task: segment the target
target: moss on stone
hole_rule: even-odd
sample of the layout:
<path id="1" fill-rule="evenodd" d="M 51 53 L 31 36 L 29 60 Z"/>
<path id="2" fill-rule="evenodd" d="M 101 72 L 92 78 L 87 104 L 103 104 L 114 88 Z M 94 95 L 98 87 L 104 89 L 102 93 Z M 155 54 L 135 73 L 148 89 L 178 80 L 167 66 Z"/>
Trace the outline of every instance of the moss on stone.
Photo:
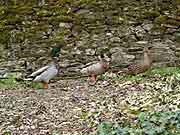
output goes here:
<path id="1" fill-rule="evenodd" d="M 54 24 L 58 23 L 59 25 L 59 22 L 73 22 L 74 19 L 70 16 L 65 16 L 61 15 L 63 16 L 57 16 L 53 17 L 55 16 L 49 18 L 48 21 Z"/>
<path id="2" fill-rule="evenodd" d="M 168 19 L 168 16 L 166 15 L 160 15 L 159 17 L 155 18 L 154 22 L 157 24 L 166 24 Z"/>
<path id="3" fill-rule="evenodd" d="M 150 31 L 152 33 L 159 33 L 163 31 L 164 29 L 164 27 L 157 25 L 159 24 L 154 24 Z M 161 29 L 161 30 L 160 31 L 160 29 Z"/>
<path id="4" fill-rule="evenodd" d="M 86 31 L 90 35 L 97 34 L 100 39 L 105 37 L 101 36 L 107 31 L 109 30 L 115 31 L 112 29 L 117 28 L 118 30 L 122 27 L 137 24 L 137 22 L 143 23 L 146 20 L 154 20 L 156 27 L 154 27 L 154 31 L 160 32 L 165 32 L 167 28 L 163 27 L 159 27 L 160 24 L 168 24 L 180 26 L 179 22 L 173 19 L 169 19 L 166 15 L 162 15 L 167 11 L 168 11 L 167 6 L 172 10 L 168 12 L 170 13 L 178 13 L 178 10 L 172 7 L 171 1 L 163 1 L 156 6 L 154 1 L 139 0 L 116 0 L 112 1 L 108 0 L 66 0 L 46 1 L 46 5 L 38 5 L 38 1 L 34 0 L 31 0 L 26 3 L 19 2 L 18 0 L 16 4 L 8 2 L 7 6 L 0 5 L 0 32 L 1 30 L 0 36 L 4 35 L 0 38 L 1 42 L 5 43 L 9 42 L 9 32 L 12 30 L 16 29 L 18 32 L 16 39 L 16 42 L 20 42 L 23 40 L 27 40 L 29 44 L 37 43 L 36 47 L 37 46 L 46 45 L 48 46 L 57 43 L 61 42 L 62 39 L 66 38 L 67 41 L 73 42 L 81 40 L 87 40 L 84 45 L 80 44 L 85 48 L 89 48 L 93 43 L 93 39 L 89 39 L 83 35 L 82 31 Z M 63 22 L 67 22 L 72 24 L 72 27 L 64 28 L 58 25 Z M 179 0 L 175 0 L 177 4 L 180 3 Z M 88 11 L 81 14 L 82 10 Z M 46 33 L 50 35 L 45 38 Z M 177 10 L 176 12 L 173 10 Z M 28 46 L 28 44 L 25 45 Z"/>
<path id="5" fill-rule="evenodd" d="M 177 5 L 178 3 L 180 6 L 180 0 L 175 0 Z"/>
<path id="6" fill-rule="evenodd" d="M 42 9 L 38 11 L 37 10 L 36 15 L 39 17 L 48 17 L 52 16 L 53 13 L 50 11 L 43 9 Z"/>
<path id="7" fill-rule="evenodd" d="M 151 19 L 153 19 L 161 15 L 160 14 L 158 11 L 146 11 L 144 14 L 144 18 Z"/>
<path id="8" fill-rule="evenodd" d="M 180 32 L 176 32 L 174 35 L 177 42 L 178 41 L 179 43 L 180 39 Z M 176 48 L 176 51 L 180 52 L 180 48 Z"/>
<path id="9" fill-rule="evenodd" d="M 73 3 L 74 6 L 87 7 L 93 6 L 93 5 L 97 3 L 96 0 L 77 0 L 79 1 L 74 0 Z"/>
<path id="10" fill-rule="evenodd" d="M 165 15 L 160 15 L 162 16 L 157 17 L 154 22 L 157 24 L 167 24 L 176 26 L 180 26 L 180 24 L 179 20 L 173 19 L 174 18 L 169 18 L 169 17 Z"/>
<path id="11" fill-rule="evenodd" d="M 4 6 L 0 6 L 0 16 L 4 15 L 7 10 L 8 9 Z"/>
<path id="12" fill-rule="evenodd" d="M 9 42 L 10 37 L 10 33 L 7 31 L 0 31 L 0 43 L 3 44 L 8 44 Z"/>
<path id="13" fill-rule="evenodd" d="M 21 24 L 24 19 L 20 16 L 18 15 L 14 15 L 16 16 L 8 16 L 7 19 L 7 25 L 12 25 Z"/>
<path id="14" fill-rule="evenodd" d="M 180 57 L 180 52 L 179 51 L 174 54 L 178 57 Z"/>
<path id="15" fill-rule="evenodd" d="M 173 19 L 168 19 L 166 23 L 167 24 L 173 25 L 176 26 L 180 26 L 180 21 Z"/>

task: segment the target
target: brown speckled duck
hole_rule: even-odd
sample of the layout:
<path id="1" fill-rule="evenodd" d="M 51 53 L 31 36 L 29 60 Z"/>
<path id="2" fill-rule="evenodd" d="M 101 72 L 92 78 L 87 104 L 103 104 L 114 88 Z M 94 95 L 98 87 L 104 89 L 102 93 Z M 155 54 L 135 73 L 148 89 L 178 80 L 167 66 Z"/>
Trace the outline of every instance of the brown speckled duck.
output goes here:
<path id="1" fill-rule="evenodd" d="M 80 71 L 82 74 L 86 74 L 90 76 L 91 76 L 91 80 L 94 85 L 96 83 L 96 79 L 97 75 L 100 75 L 104 73 L 109 69 L 110 59 L 111 58 L 105 59 L 104 55 L 102 55 L 99 57 L 99 61 L 90 65 L 89 65 L 85 67 Z"/>
<path id="2" fill-rule="evenodd" d="M 135 75 L 146 72 L 151 66 L 152 65 L 152 61 L 150 49 L 153 47 L 145 47 L 143 51 L 143 55 L 144 54 L 142 62 L 139 64 L 132 64 L 127 67 L 127 68 L 122 71 L 119 72 L 119 74 L 124 73 L 130 75 Z"/>

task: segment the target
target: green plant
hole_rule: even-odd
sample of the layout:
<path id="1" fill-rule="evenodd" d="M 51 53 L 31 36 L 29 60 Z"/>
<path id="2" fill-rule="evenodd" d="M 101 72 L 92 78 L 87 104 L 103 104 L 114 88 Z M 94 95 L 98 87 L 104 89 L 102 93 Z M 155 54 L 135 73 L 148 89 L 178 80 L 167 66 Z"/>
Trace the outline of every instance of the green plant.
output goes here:
<path id="1" fill-rule="evenodd" d="M 5 79 L 0 79 L 0 88 L 13 88 L 20 84 L 21 83 L 17 82 L 15 78 L 9 78 Z"/>
<path id="2" fill-rule="evenodd" d="M 132 81 L 139 82 L 143 80 L 143 77 L 140 75 L 136 75 L 138 76 L 129 76 L 126 78 L 128 81 Z"/>
<path id="3" fill-rule="evenodd" d="M 53 132 L 52 135 L 61 135 L 59 133 L 55 132 Z"/>
<path id="4" fill-rule="evenodd" d="M 14 74 L 10 74 L 6 77 L 8 78 L 0 79 L 0 88 L 6 88 L 4 89 L 14 88 L 18 88 L 18 86 L 23 87 L 28 87 L 36 89 L 40 89 L 42 88 L 42 84 L 40 83 L 36 83 L 29 81 L 31 82 L 27 81 L 17 81 L 16 77 L 17 78 L 18 77 Z"/>
<path id="5" fill-rule="evenodd" d="M 12 135 L 11 131 L 6 131 L 1 135 Z"/>
<path id="6" fill-rule="evenodd" d="M 116 132 L 113 127 L 113 124 L 109 122 L 106 122 L 102 124 L 98 127 L 97 135 L 114 135 Z"/>
<path id="7" fill-rule="evenodd" d="M 127 125 L 123 127 L 120 126 L 115 128 L 112 123 L 103 123 L 99 126 L 97 131 L 97 135 L 138 135 L 179 135 L 180 133 L 180 111 L 176 111 L 178 112 L 160 112 L 146 113 L 148 114 L 143 113 L 143 112 L 139 114 L 137 118 L 137 122 L 132 122 Z"/>
<path id="8" fill-rule="evenodd" d="M 28 87 L 35 89 L 42 89 L 42 84 L 40 83 L 36 83 L 31 81 L 29 82 L 28 80 L 26 83 L 25 81 L 25 86 Z"/>
<path id="9" fill-rule="evenodd" d="M 42 89 L 42 84 L 38 83 L 31 83 L 31 87 L 35 89 Z"/>
<path id="10" fill-rule="evenodd" d="M 172 76 L 173 75 L 178 76 L 179 73 L 180 75 L 180 69 L 176 67 L 163 67 L 165 68 L 159 67 L 154 67 L 153 69 L 149 70 L 143 74 L 146 76 L 157 76 L 155 75 L 160 76 L 165 76 L 163 77 L 168 76 Z"/>

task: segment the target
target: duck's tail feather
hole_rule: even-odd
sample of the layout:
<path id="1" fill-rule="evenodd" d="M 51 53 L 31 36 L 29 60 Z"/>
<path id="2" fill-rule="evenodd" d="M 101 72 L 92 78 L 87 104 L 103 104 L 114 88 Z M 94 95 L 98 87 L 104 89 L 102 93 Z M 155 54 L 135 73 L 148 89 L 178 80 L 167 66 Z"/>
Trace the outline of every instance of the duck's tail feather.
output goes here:
<path id="1" fill-rule="evenodd" d="M 128 69 L 126 68 L 123 69 L 119 71 L 118 70 L 118 75 L 124 75 L 128 73 Z"/>
<path id="2" fill-rule="evenodd" d="M 82 74 L 86 74 L 88 71 L 88 69 L 86 68 L 84 68 L 80 70 L 81 75 Z"/>

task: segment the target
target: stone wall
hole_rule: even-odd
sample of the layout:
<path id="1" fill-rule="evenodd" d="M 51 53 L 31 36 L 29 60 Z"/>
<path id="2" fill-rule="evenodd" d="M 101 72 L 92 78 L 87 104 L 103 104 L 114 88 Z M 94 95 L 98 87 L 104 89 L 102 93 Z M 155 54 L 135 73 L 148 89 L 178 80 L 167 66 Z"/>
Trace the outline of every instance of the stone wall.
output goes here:
<path id="1" fill-rule="evenodd" d="M 158 1 L 154 0 L 87 0 L 39 0 L 38 2 L 33 0 L 15 1 L 5 1 L 1 0 L 0 13 L 0 61 L 2 66 L 21 67 L 26 59 L 28 61 L 34 66 L 40 66 L 47 63 L 49 60 L 49 53 L 51 47 L 64 41 L 66 42 L 66 46 L 62 49 L 61 62 L 62 66 L 76 65 L 85 63 L 96 59 L 96 55 L 103 51 L 106 53 L 112 53 L 113 65 L 121 67 L 133 62 L 136 62 L 140 60 L 142 53 L 143 46 L 153 46 L 152 52 L 155 65 L 179 65 L 180 61 L 180 13 L 180 0 L 162 0 Z"/>

